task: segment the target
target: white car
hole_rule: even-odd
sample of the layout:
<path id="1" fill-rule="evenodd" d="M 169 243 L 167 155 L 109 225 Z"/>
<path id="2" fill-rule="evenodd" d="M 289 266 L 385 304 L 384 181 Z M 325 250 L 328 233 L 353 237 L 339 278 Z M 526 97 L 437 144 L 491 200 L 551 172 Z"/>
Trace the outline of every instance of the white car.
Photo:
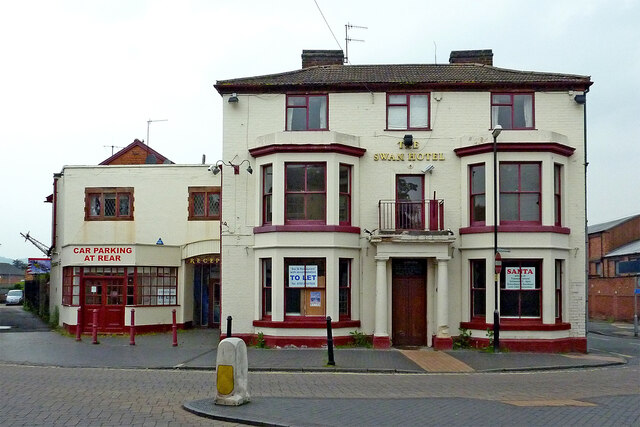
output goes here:
<path id="1" fill-rule="evenodd" d="M 17 290 L 13 289 L 15 290 L 10 290 L 7 294 L 6 301 L 6 305 L 19 305 L 23 303 L 23 301 L 24 295 L 22 290 Z"/>

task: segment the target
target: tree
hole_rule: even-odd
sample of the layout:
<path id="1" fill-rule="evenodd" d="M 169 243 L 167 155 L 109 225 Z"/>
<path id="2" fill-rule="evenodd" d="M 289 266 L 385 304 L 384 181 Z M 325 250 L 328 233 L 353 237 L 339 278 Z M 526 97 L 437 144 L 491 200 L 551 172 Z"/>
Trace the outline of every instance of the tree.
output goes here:
<path id="1" fill-rule="evenodd" d="M 27 268 L 27 264 L 22 261 L 18 259 L 17 259 L 13 261 L 12 265 L 22 270 L 24 270 Z"/>

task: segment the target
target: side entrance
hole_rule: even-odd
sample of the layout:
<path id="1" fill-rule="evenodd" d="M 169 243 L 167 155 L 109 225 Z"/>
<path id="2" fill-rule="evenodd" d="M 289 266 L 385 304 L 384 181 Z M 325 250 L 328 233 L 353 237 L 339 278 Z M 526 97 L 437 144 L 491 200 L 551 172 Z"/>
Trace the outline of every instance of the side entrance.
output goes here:
<path id="1" fill-rule="evenodd" d="M 427 266 L 427 259 L 392 259 L 392 342 L 394 346 L 427 346 L 427 314 L 426 310 L 427 294 L 426 278 Z"/>

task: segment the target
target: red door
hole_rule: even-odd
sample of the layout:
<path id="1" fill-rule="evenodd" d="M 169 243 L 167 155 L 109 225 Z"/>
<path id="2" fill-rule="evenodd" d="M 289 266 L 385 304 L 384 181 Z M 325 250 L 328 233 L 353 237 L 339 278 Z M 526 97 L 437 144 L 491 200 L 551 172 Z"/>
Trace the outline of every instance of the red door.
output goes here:
<path id="1" fill-rule="evenodd" d="M 422 346 L 427 344 L 426 299 L 426 260 L 397 260 L 393 259 L 392 297 L 392 341 L 394 346 Z"/>
<path id="2" fill-rule="evenodd" d="M 122 332 L 124 329 L 125 288 L 123 279 L 85 279 L 83 287 L 84 295 L 82 311 L 83 317 L 83 331 L 90 332 L 93 327 L 94 310 L 98 311 L 97 319 L 98 331 L 103 332 Z"/>

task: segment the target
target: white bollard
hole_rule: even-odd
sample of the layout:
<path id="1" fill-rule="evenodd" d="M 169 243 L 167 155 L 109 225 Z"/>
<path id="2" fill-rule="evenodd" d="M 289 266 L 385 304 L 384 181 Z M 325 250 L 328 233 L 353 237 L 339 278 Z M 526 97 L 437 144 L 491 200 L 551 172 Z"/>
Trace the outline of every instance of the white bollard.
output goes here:
<path id="1" fill-rule="evenodd" d="M 239 338 L 231 337 L 223 340 L 219 343 L 217 351 L 216 372 L 217 378 L 216 385 L 217 391 L 214 403 L 218 405 L 237 406 L 241 405 L 250 401 L 248 390 L 248 362 L 246 345 L 243 340 Z"/>

